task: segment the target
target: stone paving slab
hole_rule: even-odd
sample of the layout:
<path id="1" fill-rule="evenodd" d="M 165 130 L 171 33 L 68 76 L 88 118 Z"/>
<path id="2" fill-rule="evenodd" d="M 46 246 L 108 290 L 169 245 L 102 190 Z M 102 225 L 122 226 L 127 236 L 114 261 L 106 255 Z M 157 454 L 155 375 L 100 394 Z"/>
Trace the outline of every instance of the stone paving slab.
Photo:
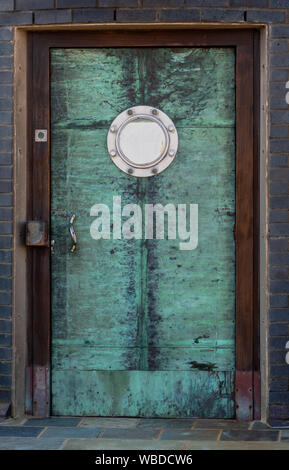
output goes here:
<path id="1" fill-rule="evenodd" d="M 185 449 L 186 441 L 159 441 L 153 440 L 131 439 L 68 439 L 63 446 L 63 450 L 133 450 L 181 450 Z"/>
<path id="2" fill-rule="evenodd" d="M 248 430 L 250 425 L 253 423 L 247 422 L 238 422 L 234 420 L 225 420 L 207 419 L 203 419 L 201 420 L 195 420 L 194 429 L 239 429 Z"/>
<path id="3" fill-rule="evenodd" d="M 63 439 L 72 438 L 94 438 L 98 437 L 101 431 L 101 428 L 87 428 L 73 427 L 69 428 L 63 427 L 52 427 L 48 428 L 41 435 L 40 439 L 53 438 L 65 438 Z"/>
<path id="4" fill-rule="evenodd" d="M 229 441 L 231 442 L 219 441 L 215 442 L 189 441 L 186 445 L 186 450 L 271 450 L 289 450 L 289 445 L 285 443 L 279 442 L 237 442 Z"/>
<path id="5" fill-rule="evenodd" d="M 281 436 L 282 436 L 281 439 L 283 441 L 289 441 L 289 430 L 287 429 L 285 430 L 283 430 Z M 289 447 L 289 444 L 288 445 Z"/>
<path id="6" fill-rule="evenodd" d="M 161 428 L 170 429 L 170 428 L 177 429 L 191 429 L 194 424 L 195 424 L 196 420 L 192 419 L 154 419 L 144 418 L 146 419 L 141 419 L 137 426 L 137 428 L 154 428 L 163 429 Z"/>
<path id="7" fill-rule="evenodd" d="M 41 432 L 44 428 L 38 427 L 13 426 L 1 426 L 0 429 L 0 436 L 2 440 L 2 436 L 8 437 L 12 436 L 17 437 L 37 437 Z"/>
<path id="8" fill-rule="evenodd" d="M 58 427 L 69 427 L 76 426 L 81 422 L 81 418 L 61 417 L 53 417 L 49 418 L 31 418 L 26 420 L 24 424 L 24 426 L 32 426 L 32 427 L 36 426 L 45 427 L 49 426 Z"/>
<path id="9" fill-rule="evenodd" d="M 111 438 L 125 439 L 129 439 L 133 440 L 138 439 L 156 439 L 160 434 L 160 429 L 146 428 L 123 429 L 115 428 L 105 429 L 100 438 L 112 439 Z"/>
<path id="10" fill-rule="evenodd" d="M 0 442 L 0 450 L 60 450 L 65 440 L 60 438 L 52 439 L 46 439 L 44 440 L 36 438 L 7 437 L 1 437 Z"/>
<path id="11" fill-rule="evenodd" d="M 217 430 L 191 430 L 171 429 L 165 429 L 163 433 L 161 434 L 160 439 L 161 441 L 168 440 L 195 440 L 208 441 L 212 440 L 216 441 L 219 436 L 221 431 Z"/>
<path id="12" fill-rule="evenodd" d="M 267 430 L 263 431 L 259 430 L 254 431 L 254 430 L 245 431 L 241 430 L 227 430 L 222 433 L 220 440 L 223 441 L 279 441 L 279 430 L 270 430 L 272 431 Z"/>
<path id="13" fill-rule="evenodd" d="M 140 420 L 139 418 L 111 418 L 91 417 L 86 417 L 81 420 L 79 427 L 84 427 L 117 428 L 134 428 L 136 427 Z"/>

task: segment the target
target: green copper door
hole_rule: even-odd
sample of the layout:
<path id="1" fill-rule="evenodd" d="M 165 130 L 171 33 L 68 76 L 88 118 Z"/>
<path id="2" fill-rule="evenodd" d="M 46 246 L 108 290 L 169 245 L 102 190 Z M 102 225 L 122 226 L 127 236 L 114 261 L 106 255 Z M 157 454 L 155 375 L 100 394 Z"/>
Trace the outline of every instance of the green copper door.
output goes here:
<path id="1" fill-rule="evenodd" d="M 235 201 L 235 51 L 230 48 L 170 48 L 124 48 L 52 49 L 51 54 L 51 237 L 55 242 L 51 257 L 52 267 L 52 414 L 109 416 L 234 418 L 235 330 L 235 246 L 234 241 Z M 175 124 L 179 140 L 178 152 L 172 164 L 160 174 L 146 178 L 138 178 L 123 172 L 115 166 L 107 151 L 106 140 L 110 125 L 118 114 L 130 107 L 141 105 L 155 107 L 167 114 Z M 168 213 L 164 213 L 164 238 L 146 237 L 145 230 L 134 232 L 132 223 L 134 212 L 129 204 L 136 204 L 143 216 L 141 229 L 145 227 L 145 211 L 149 204 L 174 205 L 177 216 L 185 208 L 186 231 L 198 231 L 197 247 L 185 245 L 177 229 L 175 239 L 168 235 Z M 76 250 L 72 251 L 73 242 L 69 232 L 69 222 L 73 214 L 75 218 L 73 225 L 77 238 Z M 95 222 L 106 237 L 94 239 L 92 228 Z M 130 238 L 121 235 L 127 221 L 133 234 Z M 103 204 L 103 213 L 95 213 L 95 204 Z M 192 206 L 196 209 L 193 228 L 190 213 Z"/>

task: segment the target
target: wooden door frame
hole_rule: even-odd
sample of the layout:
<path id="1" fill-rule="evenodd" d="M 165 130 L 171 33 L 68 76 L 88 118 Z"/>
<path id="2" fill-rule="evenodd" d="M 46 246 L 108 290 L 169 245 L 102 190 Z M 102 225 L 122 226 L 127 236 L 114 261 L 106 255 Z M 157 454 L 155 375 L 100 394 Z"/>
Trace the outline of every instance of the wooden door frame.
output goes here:
<path id="1" fill-rule="evenodd" d="M 236 51 L 236 218 L 235 231 L 236 253 L 236 368 L 235 387 L 236 419 L 241 420 L 260 419 L 259 295 L 259 117 L 259 31 L 254 29 L 238 30 L 196 30 L 192 29 L 156 30 L 141 30 L 32 32 L 28 38 L 29 55 L 28 120 L 28 220 L 44 221 L 48 235 L 50 230 L 50 68 L 50 48 L 81 47 L 162 47 L 171 46 L 194 47 L 234 47 Z M 50 290 L 50 244 L 49 236 L 43 246 L 28 246 L 28 273 L 30 289 L 28 332 L 28 352 L 26 412 L 39 416 L 50 416 L 50 343 L 51 313 Z M 35 142 L 35 129 L 47 129 L 48 138 L 47 142 Z"/>

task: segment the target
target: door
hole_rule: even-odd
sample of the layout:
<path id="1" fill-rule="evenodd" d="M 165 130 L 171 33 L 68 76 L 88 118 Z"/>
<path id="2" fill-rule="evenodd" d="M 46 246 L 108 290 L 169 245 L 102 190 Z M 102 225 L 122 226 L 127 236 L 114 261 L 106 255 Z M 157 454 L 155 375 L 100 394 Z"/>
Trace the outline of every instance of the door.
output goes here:
<path id="1" fill-rule="evenodd" d="M 55 243 L 52 258 L 52 413 L 66 415 L 139 416 L 195 416 L 232 418 L 234 414 L 233 398 L 235 363 L 235 248 L 233 231 L 235 222 L 235 53 L 233 48 L 168 48 L 128 48 L 54 49 L 51 53 L 51 236 Z M 122 110 L 141 104 L 161 109 L 170 116 L 176 126 L 179 137 L 179 149 L 173 164 L 161 174 L 147 178 L 124 174 L 112 162 L 107 154 L 106 139 L 111 122 Z M 138 204 L 144 214 L 144 204 L 185 204 L 189 214 L 190 204 L 198 204 L 199 238 L 198 247 L 180 250 L 180 239 L 167 239 L 166 226 L 164 239 L 113 239 L 113 226 L 109 238 L 93 240 L 90 228 L 92 224 L 91 208 L 96 204 L 104 204 L 110 209 L 110 224 L 115 224 L 113 198 L 119 198 L 122 226 L 132 214 L 123 215 L 125 204 Z M 72 243 L 68 229 L 68 221 L 75 214 L 74 227 L 78 241 L 76 250 L 71 252 Z M 187 230 L 194 232 L 188 213 Z"/>
<path id="2" fill-rule="evenodd" d="M 252 162 L 245 168 L 252 155 L 252 136 L 247 140 L 241 139 L 250 107 L 243 103 L 244 116 L 240 119 L 240 59 L 235 46 L 229 44 L 136 46 L 99 44 L 88 47 L 76 44 L 63 47 L 52 39 L 49 58 L 50 152 L 50 165 L 51 315 L 51 414 L 57 415 L 234 418 L 236 414 L 235 391 L 239 389 L 240 374 L 252 381 L 253 341 L 252 316 L 252 181 Z M 113 121 L 120 113 L 141 105 L 166 113 L 176 128 L 179 144 L 174 160 L 163 172 L 142 178 L 120 170 L 108 153 L 106 141 Z M 154 212 L 152 233 L 148 237 L 146 228 L 148 207 Z M 169 207 L 173 209 L 176 225 L 175 236 L 171 236 Z M 248 409 L 252 410 L 252 392 L 246 397 Z M 33 248 L 36 264 L 42 248 Z M 45 178 L 34 170 L 34 181 Z M 74 229 L 77 239 L 76 245 L 71 235 Z M 163 224 L 160 233 L 157 227 L 158 221 Z M 244 260 L 244 248 L 250 260 Z"/>

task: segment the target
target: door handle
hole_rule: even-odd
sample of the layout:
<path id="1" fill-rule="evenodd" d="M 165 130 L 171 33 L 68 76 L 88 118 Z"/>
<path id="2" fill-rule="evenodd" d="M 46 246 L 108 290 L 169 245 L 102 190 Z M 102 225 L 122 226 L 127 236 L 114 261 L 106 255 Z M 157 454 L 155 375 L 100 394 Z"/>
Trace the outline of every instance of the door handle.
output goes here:
<path id="1" fill-rule="evenodd" d="M 74 230 L 73 224 L 76 217 L 75 214 L 73 214 L 70 219 L 70 222 L 69 231 L 72 239 L 73 245 L 70 251 L 73 253 L 76 250 L 77 240 L 76 234 Z"/>

